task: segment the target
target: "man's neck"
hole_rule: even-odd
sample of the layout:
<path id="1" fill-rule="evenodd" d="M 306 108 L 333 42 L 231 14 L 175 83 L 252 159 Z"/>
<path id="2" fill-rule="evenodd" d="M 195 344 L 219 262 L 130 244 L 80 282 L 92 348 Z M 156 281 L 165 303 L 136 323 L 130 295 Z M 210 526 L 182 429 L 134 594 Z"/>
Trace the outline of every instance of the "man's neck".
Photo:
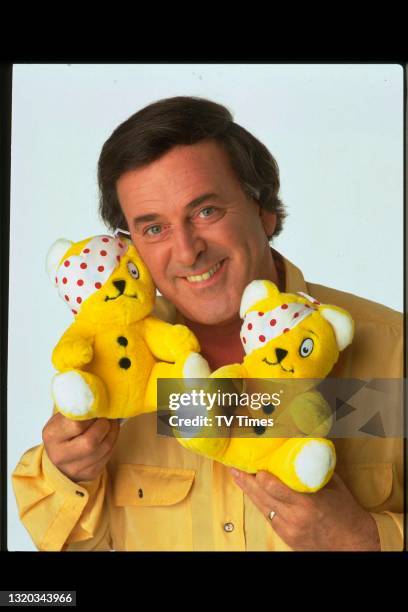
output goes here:
<path id="1" fill-rule="evenodd" d="M 201 347 L 201 353 L 208 360 L 212 370 L 227 364 L 241 362 L 244 356 L 244 352 L 240 338 L 240 331 L 242 323 L 238 313 L 235 319 L 215 325 L 207 325 L 185 319 L 185 323 L 194 333 L 198 339 Z M 284 291 L 285 287 L 285 277 L 283 261 L 279 253 L 271 248 L 271 265 L 266 278 L 272 281 L 279 287 L 280 291 Z"/>

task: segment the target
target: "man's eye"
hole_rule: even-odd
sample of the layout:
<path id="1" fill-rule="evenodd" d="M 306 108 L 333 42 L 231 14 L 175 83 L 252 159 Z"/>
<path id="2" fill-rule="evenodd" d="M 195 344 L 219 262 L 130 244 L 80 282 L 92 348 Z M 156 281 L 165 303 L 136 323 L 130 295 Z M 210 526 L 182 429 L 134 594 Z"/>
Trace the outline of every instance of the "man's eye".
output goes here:
<path id="1" fill-rule="evenodd" d="M 144 232 L 145 235 L 152 236 L 156 236 L 160 234 L 161 230 L 161 226 L 159 225 L 155 225 L 148 227 Z"/>
<path id="2" fill-rule="evenodd" d="M 209 217 L 215 210 L 215 208 L 211 206 L 201 209 L 199 214 L 205 218 L 205 217 Z"/>

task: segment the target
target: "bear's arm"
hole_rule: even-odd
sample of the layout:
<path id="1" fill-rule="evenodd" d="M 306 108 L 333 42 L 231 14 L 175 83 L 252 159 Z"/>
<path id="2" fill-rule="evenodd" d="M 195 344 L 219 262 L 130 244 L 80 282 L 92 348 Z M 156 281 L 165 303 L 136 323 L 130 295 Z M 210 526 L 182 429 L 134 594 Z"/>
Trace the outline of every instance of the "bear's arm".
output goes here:
<path id="1" fill-rule="evenodd" d="M 90 328 L 75 321 L 65 332 L 54 349 L 52 355 L 52 362 L 55 368 L 60 372 L 76 368 L 80 368 L 90 362 L 93 357 L 94 334 Z"/>
<path id="2" fill-rule="evenodd" d="M 289 407 L 290 414 L 295 424 L 301 432 L 307 435 L 311 435 L 315 437 L 323 437 L 327 435 L 331 428 L 333 419 L 331 409 L 329 405 L 322 395 L 317 390 L 312 390 L 300 394 L 292 401 Z"/>
<path id="3" fill-rule="evenodd" d="M 192 352 L 200 352 L 200 347 L 198 341 L 195 336 L 186 326 L 178 324 L 174 325 L 163 321 L 154 317 L 147 317 L 144 321 L 144 338 L 153 355 L 158 359 L 173 362 L 187 353 Z"/>

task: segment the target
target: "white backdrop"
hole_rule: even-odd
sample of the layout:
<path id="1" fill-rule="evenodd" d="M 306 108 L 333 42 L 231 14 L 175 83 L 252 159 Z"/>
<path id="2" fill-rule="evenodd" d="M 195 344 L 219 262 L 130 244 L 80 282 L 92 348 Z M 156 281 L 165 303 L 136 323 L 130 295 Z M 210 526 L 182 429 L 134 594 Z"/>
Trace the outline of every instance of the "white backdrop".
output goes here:
<path id="1" fill-rule="evenodd" d="M 75 240 L 106 230 L 97 217 L 96 164 L 102 144 L 118 124 L 150 102 L 174 95 L 202 96 L 224 104 L 233 112 L 235 120 L 266 144 L 280 165 L 281 195 L 290 213 L 282 234 L 273 245 L 303 271 L 307 280 L 344 290 L 403 310 L 403 68 L 398 65 L 335 65 L 219 64 L 47 65 L 15 65 L 13 79 L 8 386 L 8 470 L 10 475 L 23 452 L 41 442 L 41 432 L 52 411 L 49 388 L 53 370 L 50 360 L 51 350 L 72 319 L 68 309 L 62 304 L 44 271 L 44 259 L 49 246 L 60 236 Z M 20 521 L 10 484 L 8 500 L 8 550 L 36 550 Z"/>

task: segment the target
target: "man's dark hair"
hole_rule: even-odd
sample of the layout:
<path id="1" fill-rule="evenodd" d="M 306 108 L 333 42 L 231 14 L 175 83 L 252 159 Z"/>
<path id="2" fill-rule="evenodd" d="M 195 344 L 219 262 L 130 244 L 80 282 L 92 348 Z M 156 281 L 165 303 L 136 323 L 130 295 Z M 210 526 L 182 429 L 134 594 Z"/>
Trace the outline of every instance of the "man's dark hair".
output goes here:
<path id="1" fill-rule="evenodd" d="M 274 236 L 278 235 L 282 228 L 282 222 L 286 215 L 283 204 L 278 196 L 280 186 L 278 165 L 272 155 L 264 145 L 244 128 L 234 122 L 232 115 L 226 107 L 206 99 L 180 96 L 160 100 L 147 106 L 134 114 L 117 127 L 103 146 L 98 164 L 98 179 L 100 194 L 100 215 L 110 229 L 121 228 L 126 230 L 127 224 L 117 196 L 116 182 L 124 172 L 152 163 L 176 145 L 191 145 L 205 139 L 211 139 L 222 145 L 228 154 L 231 165 L 246 195 L 256 200 L 260 206 L 278 215 Z"/>

